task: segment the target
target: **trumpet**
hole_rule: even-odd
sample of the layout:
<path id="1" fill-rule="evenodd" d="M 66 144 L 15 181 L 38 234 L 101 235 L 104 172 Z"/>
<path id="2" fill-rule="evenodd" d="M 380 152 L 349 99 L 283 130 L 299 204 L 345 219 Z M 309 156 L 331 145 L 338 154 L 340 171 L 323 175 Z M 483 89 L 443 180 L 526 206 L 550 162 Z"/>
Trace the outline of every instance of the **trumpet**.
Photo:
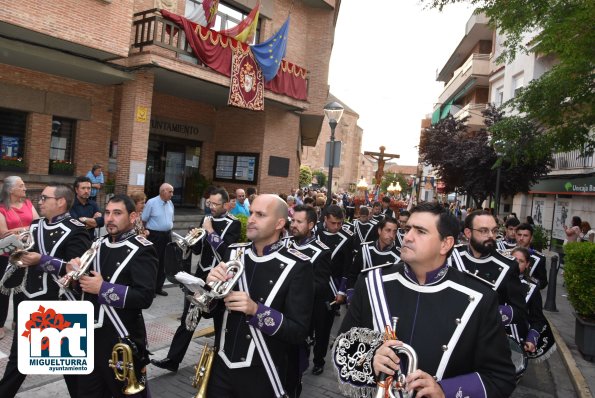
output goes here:
<path id="1" fill-rule="evenodd" d="M 56 281 L 60 288 L 66 290 L 70 289 L 71 281 L 79 280 L 82 276 L 87 274 L 99 249 L 101 245 L 102 239 L 97 239 L 85 253 L 81 256 L 80 261 L 80 267 L 76 270 L 71 271 Z"/>
<path id="2" fill-rule="evenodd" d="M 21 259 L 34 245 L 35 244 L 33 235 L 29 229 L 17 235 L 17 247 L 15 251 L 9 255 L 9 264 L 20 268 L 24 266 Z"/>
<path id="3" fill-rule="evenodd" d="M 2 239 L 0 245 L 5 253 L 9 253 L 8 267 L 7 267 L 3 276 L 0 280 L 0 293 L 5 294 L 9 294 L 11 287 L 4 286 L 9 279 L 19 268 L 23 268 L 24 265 L 21 259 L 35 244 L 34 237 L 30 230 L 26 230 L 18 235 L 11 235 L 6 238 Z M 14 287 L 15 294 L 21 291 L 27 277 L 28 268 L 26 268 L 20 286 Z"/>
<path id="4" fill-rule="evenodd" d="M 192 228 L 184 237 L 174 232 L 172 232 L 173 241 L 177 244 L 180 249 L 184 252 L 204 238 L 207 234 L 203 228 Z"/>
<path id="5" fill-rule="evenodd" d="M 200 312 L 210 312 L 214 306 L 214 300 L 226 297 L 232 290 L 238 281 L 244 271 L 244 264 L 238 260 L 232 260 L 227 263 L 227 275 L 232 275 L 232 278 L 225 281 L 214 281 L 204 285 L 204 287 L 200 288 L 192 295 L 187 295 L 186 298 L 192 305 L 188 312 L 185 322 L 187 330 L 194 330 L 198 323 Z"/>
<path id="6" fill-rule="evenodd" d="M 127 383 L 122 392 L 126 395 L 131 395 L 136 394 L 144 390 L 145 386 L 137 380 L 134 367 L 132 348 L 127 344 L 121 342 L 114 345 L 112 352 L 112 359 L 109 360 L 109 367 L 113 369 L 115 377 L 118 381 L 126 381 Z"/>
<path id="7" fill-rule="evenodd" d="M 193 398 L 206 398 L 207 385 L 209 380 L 213 362 L 215 354 L 215 349 L 211 347 L 207 344 L 205 344 L 199 360 L 197 364 L 194 368 L 195 370 L 195 375 L 192 379 L 192 387 L 198 389 L 196 396 Z"/>
<path id="8" fill-rule="evenodd" d="M 379 387 L 374 398 L 397 398 L 401 397 L 406 398 L 412 397 L 415 392 L 408 393 L 406 389 L 406 379 L 407 375 L 415 371 L 417 368 L 418 359 L 415 350 L 410 345 L 404 344 L 401 346 L 391 347 L 396 354 L 402 354 L 406 356 L 408 360 L 407 373 L 403 373 L 399 369 L 394 376 L 390 377 L 384 373 L 380 373 L 378 383 Z"/>

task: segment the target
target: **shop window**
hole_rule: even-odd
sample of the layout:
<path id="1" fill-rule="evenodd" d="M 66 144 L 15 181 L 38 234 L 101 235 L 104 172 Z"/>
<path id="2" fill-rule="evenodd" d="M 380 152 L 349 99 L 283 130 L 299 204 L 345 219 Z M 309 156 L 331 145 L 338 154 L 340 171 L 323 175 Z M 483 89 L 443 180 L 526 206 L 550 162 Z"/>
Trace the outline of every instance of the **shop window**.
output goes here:
<path id="1" fill-rule="evenodd" d="M 249 153 L 230 153 L 216 152 L 215 175 L 214 179 L 220 181 L 257 183 L 257 173 L 259 158 L 259 154 Z"/>
<path id="2" fill-rule="evenodd" d="M 54 117 L 52 121 L 52 126 L 50 146 L 50 153 L 49 170 L 50 174 L 59 175 L 73 175 L 74 170 L 73 157 L 74 140 L 76 124 L 76 120 Z"/>
<path id="3" fill-rule="evenodd" d="M 0 171 L 7 171 L 24 172 L 25 170 L 23 159 L 24 151 L 24 142 L 25 138 L 27 113 L 23 112 L 0 108 L 0 142 L 1 148 Z"/>

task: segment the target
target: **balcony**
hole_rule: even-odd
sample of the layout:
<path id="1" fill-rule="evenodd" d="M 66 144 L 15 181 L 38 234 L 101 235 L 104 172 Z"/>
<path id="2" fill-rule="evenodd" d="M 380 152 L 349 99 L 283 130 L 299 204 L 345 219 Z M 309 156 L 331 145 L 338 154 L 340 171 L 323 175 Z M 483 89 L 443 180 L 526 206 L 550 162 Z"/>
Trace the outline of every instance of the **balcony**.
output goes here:
<path id="1" fill-rule="evenodd" d="M 474 86 L 488 86 L 490 70 L 490 54 L 485 54 L 473 53 L 462 66 L 455 71 L 451 80 L 446 84 L 442 93 L 439 97 L 439 103 L 444 104 L 448 101 L 461 96 Z"/>
<path id="2" fill-rule="evenodd" d="M 571 152 L 557 153 L 553 155 L 554 163 L 550 174 L 567 174 L 571 173 L 576 174 L 589 173 L 594 171 L 595 167 L 595 163 L 593 155 L 582 157 L 580 154 L 581 150 L 569 151 Z"/>
<path id="3" fill-rule="evenodd" d="M 456 107 L 454 104 L 451 109 L 451 113 L 456 112 L 452 116 L 457 119 L 461 119 L 468 116 L 467 125 L 472 130 L 478 130 L 483 127 L 485 127 L 484 121 L 484 117 L 482 113 L 487 107 L 487 104 L 479 104 L 469 103 L 462 108 Z"/>

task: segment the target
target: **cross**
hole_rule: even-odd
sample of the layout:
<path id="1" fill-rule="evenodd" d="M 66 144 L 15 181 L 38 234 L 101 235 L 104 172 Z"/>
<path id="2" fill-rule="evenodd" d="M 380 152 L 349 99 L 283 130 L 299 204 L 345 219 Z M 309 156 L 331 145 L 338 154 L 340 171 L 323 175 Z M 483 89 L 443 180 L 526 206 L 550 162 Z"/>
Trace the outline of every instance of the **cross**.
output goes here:
<path id="1" fill-rule="evenodd" d="M 384 152 L 386 148 L 384 146 L 380 146 L 380 152 L 375 152 L 365 151 L 363 154 L 369 156 L 378 161 L 378 167 L 375 176 L 375 183 L 379 186 L 382 178 L 384 174 L 384 169 L 385 161 L 397 158 L 401 158 L 399 154 L 390 154 Z"/>

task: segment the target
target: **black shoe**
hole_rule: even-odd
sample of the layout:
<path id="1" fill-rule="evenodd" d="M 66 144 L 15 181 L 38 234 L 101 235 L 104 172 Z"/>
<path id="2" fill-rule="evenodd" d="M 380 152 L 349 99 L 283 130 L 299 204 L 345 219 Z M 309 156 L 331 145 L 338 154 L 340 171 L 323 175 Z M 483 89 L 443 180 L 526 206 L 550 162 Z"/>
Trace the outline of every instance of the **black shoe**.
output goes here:
<path id="1" fill-rule="evenodd" d="M 323 373 L 324 369 L 324 367 L 323 366 L 315 365 L 312 370 L 312 374 L 315 375 L 319 375 Z"/>
<path id="2" fill-rule="evenodd" d="M 164 296 L 168 296 L 168 293 L 166 291 L 162 290 L 156 292 L 155 291 L 156 295 Z"/>
<path id="3" fill-rule="evenodd" d="M 168 370 L 172 372 L 177 372 L 179 365 L 180 364 L 176 363 L 169 358 L 165 357 L 167 358 L 165 358 L 161 360 L 157 360 L 151 359 L 151 363 L 156 366 L 160 368 Z"/>

